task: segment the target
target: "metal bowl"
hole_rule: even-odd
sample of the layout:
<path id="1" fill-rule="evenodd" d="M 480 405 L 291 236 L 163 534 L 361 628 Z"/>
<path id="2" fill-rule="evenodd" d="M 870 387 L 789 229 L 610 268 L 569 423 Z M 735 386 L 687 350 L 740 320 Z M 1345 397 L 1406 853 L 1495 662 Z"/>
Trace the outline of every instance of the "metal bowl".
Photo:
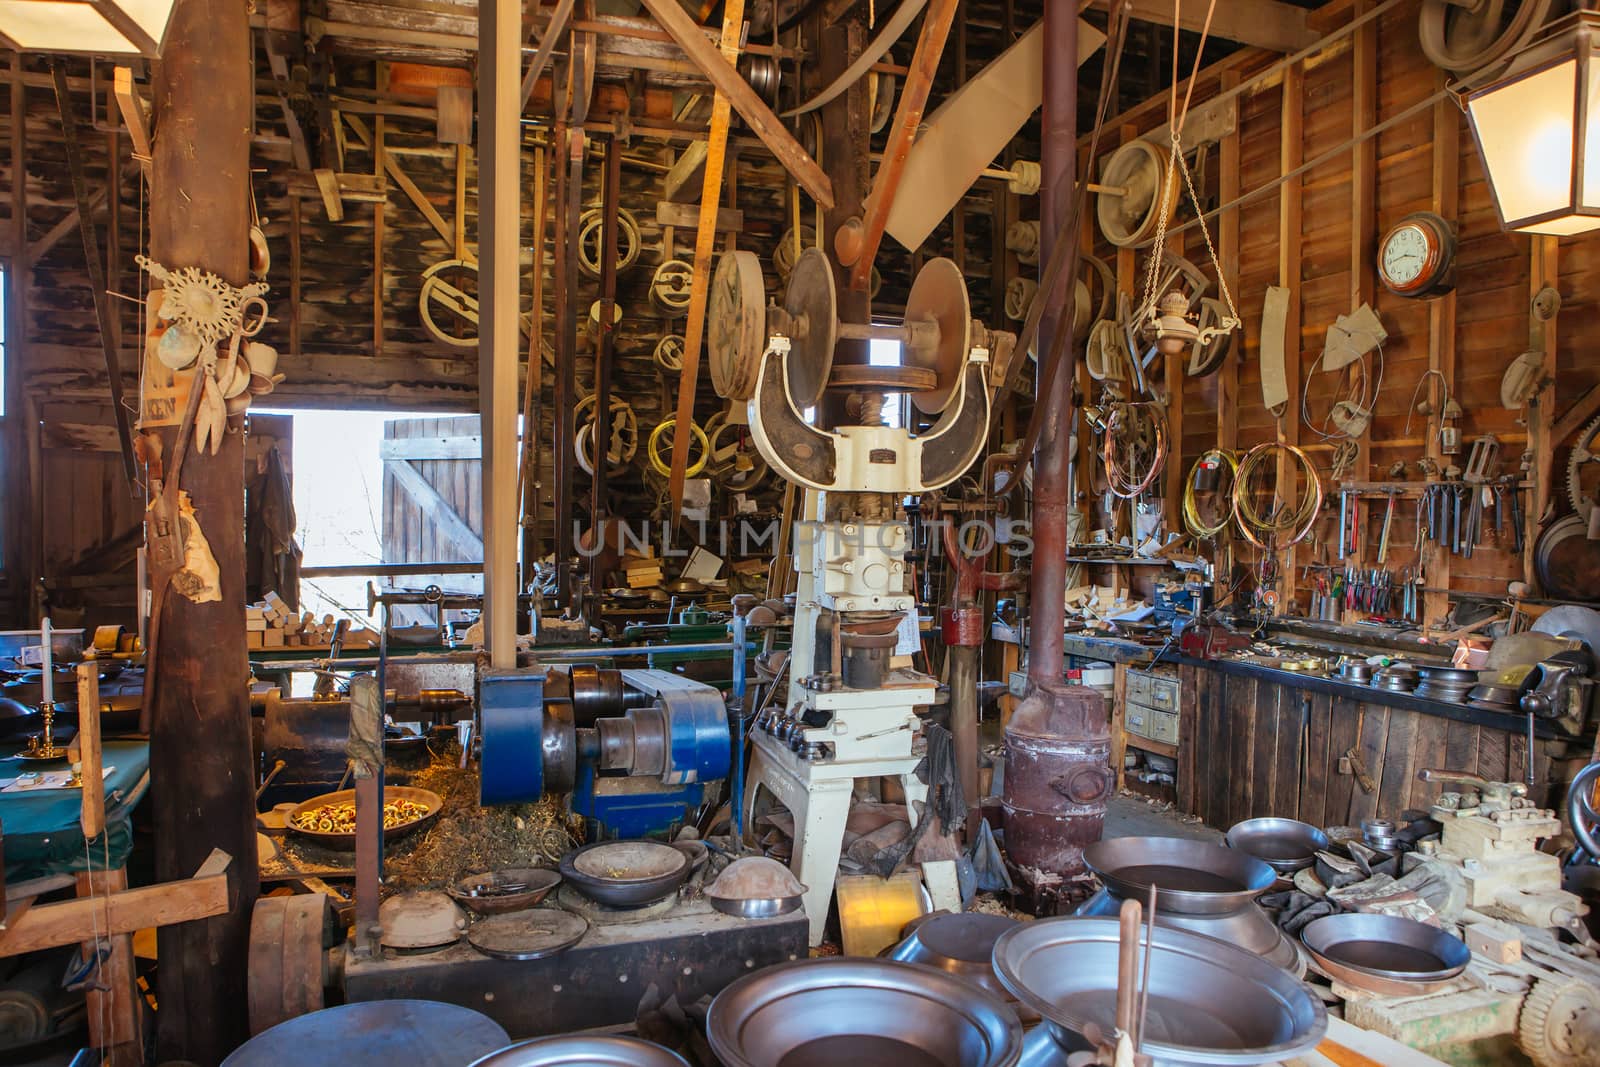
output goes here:
<path id="1" fill-rule="evenodd" d="M 561 1035 L 518 1042 L 475 1061 L 470 1067 L 689 1067 L 686 1061 L 676 1053 L 656 1044 L 633 1037 L 589 1035 Z"/>
<path id="2" fill-rule="evenodd" d="M 299 829 L 294 822 L 296 816 L 313 809 L 355 801 L 356 790 L 348 789 L 319 795 L 303 802 L 294 808 L 286 819 L 286 825 L 289 831 L 327 848 L 342 851 L 353 851 L 356 846 L 356 833 L 334 833 Z M 426 813 L 410 822 L 383 829 L 384 842 L 392 842 L 411 834 L 429 824 L 438 817 L 444 803 L 436 793 L 421 788 L 385 785 L 383 793 L 385 801 L 405 799 L 427 807 Z"/>
<path id="3" fill-rule="evenodd" d="M 1412 919 L 1369 913 L 1341 913 L 1314 920 L 1301 931 L 1302 942 L 1319 965 L 1327 964 L 1394 982 L 1427 983 L 1447 981 L 1463 973 L 1472 955 L 1464 941 L 1443 930 Z"/>
<path id="4" fill-rule="evenodd" d="M 928 966 L 879 960 L 835 957 L 801 960 L 766 968 L 735 981 L 715 997 L 706 1022 L 711 1046 L 726 1067 L 832 1067 L 1012 1067 L 1022 1051 L 1022 1027 L 1014 1012 L 994 995 Z"/>
<path id="5" fill-rule="evenodd" d="M 786 865 L 767 857 L 747 856 L 735 860 L 722 870 L 715 881 L 706 889 L 705 894 L 714 909 L 725 914 L 743 918 L 766 918 L 786 914 L 800 908 L 808 888 L 796 878 Z"/>
<path id="6" fill-rule="evenodd" d="M 1366 685 L 1371 681 L 1373 670 L 1372 665 L 1363 660 L 1346 660 L 1338 666 L 1337 674 L 1340 679 L 1357 684 Z"/>
<path id="7" fill-rule="evenodd" d="M 1005 932 L 1018 924 L 1018 920 L 1006 916 L 977 913 L 945 913 L 926 916 L 912 922 L 908 935 L 887 954 L 887 959 L 931 966 L 978 986 L 1005 1000 L 1013 999 L 995 974 L 992 961 L 994 942 Z"/>
<path id="8" fill-rule="evenodd" d="M 1160 1063 L 1227 1065 L 1260 1064 L 1289 1059 L 1315 1048 L 1327 1030 L 1327 1014 L 1320 1000 L 1310 988 L 1281 969 L 1233 945 L 1204 936 L 1157 926 L 1153 945 L 1144 1049 Z M 995 945 L 994 960 L 997 976 L 1018 999 L 1054 1025 L 1079 1034 L 1092 1024 L 1107 1034 L 1114 1032 L 1120 925 L 1116 919 L 1068 918 L 1026 922 L 1002 935 Z"/>
<path id="9" fill-rule="evenodd" d="M 467 875 L 446 888 L 448 894 L 458 903 L 479 914 L 490 915 L 533 908 L 545 899 L 563 880 L 558 872 L 545 868 L 507 868 L 490 872 Z"/>
<path id="10" fill-rule="evenodd" d="M 1099 841 L 1084 850 L 1084 862 L 1116 896 L 1146 901 L 1152 884 L 1158 887 L 1158 908 L 1176 913 L 1197 914 L 1223 914 L 1239 910 L 1276 882 L 1276 872 L 1266 863 L 1245 852 L 1202 841 L 1164 837 L 1128 837 Z"/>
<path id="11" fill-rule="evenodd" d="M 743 899 L 712 896 L 708 894 L 706 898 L 714 910 L 735 917 L 749 919 L 769 918 L 791 913 L 803 905 L 803 895 L 778 897 Z"/>
<path id="12" fill-rule="evenodd" d="M 1261 859 L 1282 875 L 1313 865 L 1316 852 L 1330 847 L 1329 837 L 1319 828 L 1294 819 L 1267 817 L 1242 821 L 1230 828 L 1225 837 L 1227 845 Z"/>
<path id="13" fill-rule="evenodd" d="M 577 849 L 563 857 L 559 867 L 561 876 L 586 896 L 600 904 L 617 908 L 639 908 L 662 900 L 674 894 L 691 873 L 691 862 L 684 852 L 667 844 L 644 840 L 598 842 Z"/>

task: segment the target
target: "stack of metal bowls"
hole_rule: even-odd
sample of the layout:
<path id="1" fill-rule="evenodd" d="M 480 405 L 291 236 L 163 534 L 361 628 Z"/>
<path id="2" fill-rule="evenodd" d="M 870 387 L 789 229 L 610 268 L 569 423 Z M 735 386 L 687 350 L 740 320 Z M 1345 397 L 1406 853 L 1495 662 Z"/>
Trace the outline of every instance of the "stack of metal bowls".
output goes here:
<path id="1" fill-rule="evenodd" d="M 1156 924 L 1214 938 L 1240 947 L 1297 976 L 1304 974 L 1305 962 L 1292 938 L 1287 938 L 1255 900 L 1277 882 L 1277 872 L 1265 862 L 1245 852 L 1198 840 L 1161 837 L 1127 837 L 1097 842 L 1084 851 L 1087 868 L 1099 876 L 1105 887 L 1078 908 L 1076 915 L 1099 918 L 1116 917 L 1125 898 L 1147 903 L 1152 884 L 1157 888 Z"/>
<path id="2" fill-rule="evenodd" d="M 1478 681 L 1477 671 L 1454 668 L 1442 668 L 1430 667 L 1419 670 L 1421 681 L 1415 692 L 1419 696 L 1452 703 L 1459 703 L 1466 699 Z"/>
<path id="3" fill-rule="evenodd" d="M 1460 939 L 1436 927 L 1415 920 L 1372 913 L 1341 913 L 1313 920 L 1301 932 L 1302 941 L 1317 970 L 1332 979 L 1357 990 L 1388 996 L 1418 996 L 1446 989 L 1464 971 L 1472 956 L 1468 946 Z"/>
<path id="4" fill-rule="evenodd" d="M 1305 983 L 1243 949 L 1201 935 L 1156 926 L 1148 978 L 1148 999 L 1141 1050 L 1165 1067 L 1194 1064 L 1252 1065 L 1286 1061 L 1317 1047 L 1327 1030 L 1327 1015 L 1321 1001 Z M 1115 919 L 1060 918 L 1024 923 L 1000 937 L 995 946 L 994 965 L 1001 982 L 1025 1005 L 1037 1011 L 1046 1022 L 1028 1036 L 1019 1067 L 1052 1067 L 1066 1063 L 1068 1054 L 1088 1048 L 1082 1035 L 1093 1026 L 1106 1036 L 1114 1033 L 1120 929 Z"/>
<path id="5" fill-rule="evenodd" d="M 1330 848 L 1330 841 L 1326 833 L 1317 827 L 1294 819 L 1269 817 L 1247 820 L 1235 824 L 1226 834 L 1225 841 L 1229 847 L 1248 853 L 1265 862 L 1284 878 L 1314 864 L 1317 851 Z"/>
<path id="6" fill-rule="evenodd" d="M 1467 701 L 1469 705 L 1487 710 L 1509 713 L 1518 712 L 1521 693 L 1518 687 L 1492 683 L 1480 683 L 1468 692 Z"/>
<path id="7" fill-rule="evenodd" d="M 1372 665 L 1362 659 L 1345 659 L 1340 663 L 1336 673 L 1340 680 L 1346 681 L 1354 684 L 1367 685 L 1371 682 L 1373 671 Z"/>
<path id="8" fill-rule="evenodd" d="M 1014 999 L 995 974 L 992 959 L 994 942 L 1020 921 L 1006 916 L 978 913 L 941 913 L 922 917 L 908 926 L 905 938 L 885 954 L 888 959 L 931 966 L 975 985 L 1016 1006 Z M 1038 1021 L 1024 1013 L 1024 1025 Z"/>
<path id="9" fill-rule="evenodd" d="M 1022 1050 L 1022 1028 L 1016 1014 L 998 997 L 966 981 L 927 966 L 873 959 L 835 957 L 801 960 L 766 968 L 741 978 L 717 994 L 708 1013 L 707 1032 L 713 1051 L 726 1067 L 945 1067 L 1014 1067 Z"/>
<path id="10" fill-rule="evenodd" d="M 1371 686 L 1391 692 L 1411 692 L 1416 688 L 1419 680 L 1419 672 L 1415 666 L 1403 661 L 1397 661 L 1377 670 L 1372 677 Z"/>

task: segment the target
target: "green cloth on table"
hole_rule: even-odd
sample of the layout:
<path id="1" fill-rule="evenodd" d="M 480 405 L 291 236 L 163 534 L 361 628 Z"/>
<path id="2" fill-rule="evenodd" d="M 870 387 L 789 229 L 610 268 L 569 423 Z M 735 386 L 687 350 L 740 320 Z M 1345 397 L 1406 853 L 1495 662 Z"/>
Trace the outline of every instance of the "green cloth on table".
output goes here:
<path id="1" fill-rule="evenodd" d="M 80 824 L 82 806 L 81 789 L 47 789 L 19 792 L 0 792 L 0 825 L 2 829 L 6 884 L 66 873 L 123 867 L 132 848 L 131 813 L 148 790 L 149 746 L 145 741 L 105 741 L 102 747 L 102 763 L 112 769 L 106 776 L 106 833 L 86 847 Z M 41 768 L 18 761 L 0 761 L 0 780 L 8 780 L 34 769 L 62 769 L 66 762 Z M 14 755 L 22 746 L 7 746 L 0 754 Z"/>

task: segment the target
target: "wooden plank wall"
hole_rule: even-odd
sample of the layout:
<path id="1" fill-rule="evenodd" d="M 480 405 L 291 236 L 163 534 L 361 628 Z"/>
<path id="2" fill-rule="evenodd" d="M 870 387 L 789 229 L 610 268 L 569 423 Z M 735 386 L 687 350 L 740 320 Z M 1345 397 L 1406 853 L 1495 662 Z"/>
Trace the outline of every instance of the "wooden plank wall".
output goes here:
<path id="1" fill-rule="evenodd" d="M 1529 346 L 1532 238 L 1502 232 L 1475 146 L 1459 109 L 1447 104 L 1423 109 L 1372 138 L 1371 158 L 1346 150 L 1212 222 L 1213 239 L 1237 226 L 1237 273 L 1234 291 L 1246 324 L 1232 364 L 1210 378 L 1185 378 L 1170 408 L 1181 453 L 1171 457 L 1167 477 L 1182 479 L 1202 451 L 1222 443 L 1243 450 L 1272 439 L 1299 439 L 1327 478 L 1333 447 L 1301 420 L 1298 390 L 1281 425 L 1262 404 L 1259 356 L 1262 300 L 1268 284 L 1288 284 L 1301 329 L 1289 342 L 1291 383 L 1311 378 L 1307 406 L 1319 426 L 1335 397 L 1337 375 L 1313 371 L 1331 321 L 1369 296 L 1387 329 L 1382 386 L 1355 477 L 1385 478 L 1392 463 L 1407 462 L 1404 479 L 1421 480 L 1417 464 L 1427 446 L 1426 419 L 1410 414 L 1412 397 L 1431 361 L 1446 371 L 1462 408 L 1463 465 L 1474 437 L 1492 432 L 1502 443 L 1503 471 L 1514 471 L 1528 438 L 1523 413 L 1502 408 L 1498 392 L 1504 367 Z M 1308 162 L 1346 143 L 1369 119 L 1382 123 L 1428 99 L 1444 82 L 1416 43 L 1416 7 L 1400 4 L 1374 26 L 1239 97 L 1238 166 L 1220 174 L 1233 153 L 1212 146 L 1204 195 L 1214 207 L 1222 190 L 1246 194 L 1271 186 L 1284 172 L 1285 86 L 1302 98 L 1290 111 L 1304 126 L 1299 155 Z M 1460 227 L 1459 277 L 1454 297 L 1421 302 L 1394 296 L 1369 279 L 1377 238 L 1413 210 L 1440 209 Z M 1560 240 L 1558 286 L 1565 304 L 1556 324 L 1556 411 L 1534 411 L 1535 418 L 1553 421 L 1570 401 L 1600 382 L 1600 321 L 1584 312 L 1600 279 L 1600 237 Z M 1523 578 L 1522 560 L 1511 553 L 1508 535 L 1504 547 L 1487 540 L 1470 559 L 1450 558 L 1429 571 L 1429 583 L 1477 594 L 1504 594 L 1507 581 Z M 1224 77 L 1249 77 L 1269 64 L 1264 57 L 1242 53 L 1202 74 L 1194 107 L 1219 93 Z M 1298 548 L 1298 564 L 1336 562 L 1337 494 L 1312 537 Z M 1415 564 L 1415 502 L 1398 506 L 1387 566 L 1396 571 Z M 1142 134 L 1165 126 L 1165 94 L 1135 108 L 1119 122 Z M 1374 566 L 1381 529 L 1381 500 L 1364 512 L 1363 558 Z M 1366 223 L 1352 184 L 1371 167 L 1374 221 Z M 1187 255 L 1213 273 L 1196 230 L 1181 235 Z M 1292 275 L 1279 282 L 1281 249 L 1293 243 Z M 1292 576 L 1304 611 L 1309 588 L 1298 570 Z M 1346 5 L 1335 25 L 1372 4 Z M 1298 199 L 1298 211 L 1282 211 L 1286 195 Z M 1238 402 L 1222 404 L 1223 389 Z"/>
<path id="2" fill-rule="evenodd" d="M 1177 807 L 1222 830 L 1247 818 L 1271 816 L 1294 818 L 1319 826 L 1356 825 L 1371 817 L 1398 819 L 1406 809 L 1425 810 L 1444 787 L 1417 780 L 1417 771 L 1430 768 L 1472 772 L 1494 780 L 1525 780 L 1527 744 L 1514 725 L 1508 731 L 1462 723 L 1411 711 L 1303 690 L 1199 667 L 1180 667 L 1182 686 Z M 1354 746 L 1376 789 L 1365 791 L 1354 774 L 1340 773 L 1340 758 Z M 1540 746 L 1534 751 L 1535 799 L 1542 799 L 1550 788 L 1552 765 Z"/>

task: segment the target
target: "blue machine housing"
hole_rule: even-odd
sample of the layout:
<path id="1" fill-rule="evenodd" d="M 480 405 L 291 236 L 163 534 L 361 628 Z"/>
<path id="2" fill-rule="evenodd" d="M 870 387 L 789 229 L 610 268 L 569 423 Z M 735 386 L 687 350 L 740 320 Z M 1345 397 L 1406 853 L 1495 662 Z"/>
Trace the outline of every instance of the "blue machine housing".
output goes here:
<path id="1" fill-rule="evenodd" d="M 569 704 L 544 701 L 545 672 L 537 669 L 484 675 L 480 682 L 481 775 L 480 798 L 484 805 L 531 802 L 548 793 L 571 793 L 571 809 L 586 820 L 590 839 L 668 835 L 703 803 L 706 783 L 726 778 L 733 760 L 727 713 L 720 690 L 660 669 L 621 671 L 625 687 L 649 702 L 617 716 L 597 719 L 594 729 L 574 729 Z"/>

